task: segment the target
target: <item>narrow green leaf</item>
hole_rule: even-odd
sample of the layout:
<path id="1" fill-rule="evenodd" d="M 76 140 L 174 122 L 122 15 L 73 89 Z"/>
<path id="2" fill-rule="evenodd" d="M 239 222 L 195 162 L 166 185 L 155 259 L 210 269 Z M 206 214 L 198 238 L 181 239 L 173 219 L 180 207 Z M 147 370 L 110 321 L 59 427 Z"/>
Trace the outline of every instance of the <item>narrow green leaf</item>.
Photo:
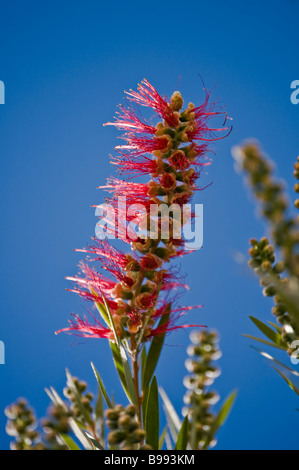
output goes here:
<path id="1" fill-rule="evenodd" d="M 68 419 L 71 428 L 73 432 L 77 438 L 81 443 L 83 446 L 85 450 L 94 450 L 94 446 L 83 430 L 82 430 L 73 418 L 69 418 L 69 421 Z"/>
<path id="2" fill-rule="evenodd" d="M 112 352 L 114 363 L 124 390 L 129 400 L 136 405 L 137 403 L 136 395 L 132 376 L 130 367 L 127 358 L 125 351 L 121 344 L 120 348 L 116 343 L 110 342 L 110 345 Z"/>
<path id="3" fill-rule="evenodd" d="M 177 440 L 178 434 L 180 430 L 181 426 L 181 423 L 179 418 L 171 402 L 163 388 L 159 387 L 159 392 L 163 402 L 163 406 L 170 433 L 175 443 Z"/>
<path id="4" fill-rule="evenodd" d="M 102 295 L 105 306 L 105 310 L 104 308 L 104 306 L 102 306 L 102 310 L 103 310 L 107 311 L 106 312 L 108 319 L 108 323 L 111 328 L 112 328 L 114 335 L 116 341 L 118 345 L 120 344 L 120 340 L 117 334 L 116 328 L 114 322 L 109 306 L 106 299 L 102 293 Z"/>
<path id="5" fill-rule="evenodd" d="M 286 382 L 293 391 L 298 395 L 299 395 L 299 390 L 292 381 L 285 376 L 282 372 L 275 367 L 274 368 L 278 373 Z"/>
<path id="6" fill-rule="evenodd" d="M 115 343 L 111 342 L 109 342 L 112 353 L 114 364 L 122 385 L 125 392 L 129 399 L 128 387 L 127 386 L 125 374 L 123 365 L 119 351 L 119 349 Z"/>
<path id="7" fill-rule="evenodd" d="M 229 412 L 230 412 L 236 397 L 237 393 L 235 389 L 228 397 L 225 401 L 220 410 L 211 428 L 210 433 L 202 450 L 206 450 L 208 447 L 210 442 L 212 441 L 218 430 L 224 423 L 228 416 Z"/>
<path id="8" fill-rule="evenodd" d="M 92 443 L 88 438 L 84 432 L 80 428 L 76 421 L 72 418 L 68 418 L 68 421 L 71 428 L 73 432 L 77 438 L 83 446 L 85 450 L 94 450 L 94 447 Z M 46 392 L 50 398 L 52 402 L 56 405 L 60 405 L 66 410 L 68 409 L 67 408 L 64 402 L 56 391 L 53 387 L 50 387 L 50 391 L 49 389 L 45 389 Z"/>
<path id="9" fill-rule="evenodd" d="M 299 372 L 298 372 L 282 363 L 269 354 L 269 353 L 262 351 L 259 349 L 253 346 L 250 347 L 255 350 L 264 357 L 269 360 L 274 362 L 278 365 L 286 370 L 290 373 L 296 376 L 299 376 Z"/>
<path id="10" fill-rule="evenodd" d="M 160 451 L 163 447 L 164 442 L 166 438 L 166 435 L 168 431 L 168 426 L 166 425 L 160 436 L 159 441 L 159 449 Z"/>
<path id="11" fill-rule="evenodd" d="M 175 448 L 175 450 L 186 450 L 188 445 L 189 422 L 188 417 L 188 416 L 186 416 L 183 422 L 180 430 L 178 436 Z"/>
<path id="12" fill-rule="evenodd" d="M 62 433 L 59 434 L 59 435 L 63 441 L 67 446 L 70 450 L 81 450 L 79 446 L 75 443 L 71 437 L 66 434 Z"/>
<path id="13" fill-rule="evenodd" d="M 145 426 L 146 413 L 147 399 L 148 401 L 149 386 L 143 393 L 142 409 L 143 425 Z"/>
<path id="14" fill-rule="evenodd" d="M 274 327 L 279 334 L 281 334 L 282 330 L 282 328 L 274 323 L 270 321 L 268 321 L 269 324 Z"/>
<path id="15" fill-rule="evenodd" d="M 166 449 L 169 450 L 173 450 L 173 448 L 170 436 L 168 432 L 167 432 L 165 437 Z"/>
<path id="16" fill-rule="evenodd" d="M 96 378 L 100 389 L 104 397 L 108 407 L 111 408 L 112 408 L 112 404 L 107 393 L 103 382 L 97 370 L 92 362 L 91 361 L 91 365 Z"/>
<path id="17" fill-rule="evenodd" d="M 104 413 L 103 400 L 103 396 L 101 388 L 99 386 L 98 391 L 98 395 L 95 407 L 95 422 L 99 422 L 100 436 L 102 440 L 103 443 L 105 439 L 105 428 Z"/>
<path id="18" fill-rule="evenodd" d="M 274 347 L 281 350 L 285 350 L 282 346 L 278 346 L 278 345 L 272 342 L 266 340 L 260 339 L 262 338 L 255 337 L 251 335 L 245 334 L 241 335 L 245 337 L 246 337 L 267 345 L 273 347 Z"/>
<path id="19" fill-rule="evenodd" d="M 61 405 L 66 411 L 67 409 L 67 408 L 63 400 L 62 399 L 53 387 L 52 388 L 51 386 L 49 391 L 47 388 L 45 390 L 48 395 L 53 403 L 56 405 Z"/>
<path id="20" fill-rule="evenodd" d="M 145 346 L 144 346 L 141 353 L 141 382 L 143 385 L 144 379 L 145 370 L 146 366 L 147 354 Z"/>
<path id="21" fill-rule="evenodd" d="M 127 395 L 131 402 L 137 405 L 137 399 L 134 385 L 130 367 L 128 361 L 125 349 L 119 337 L 118 336 L 110 309 L 105 297 L 102 295 L 107 313 L 109 318 L 109 321 L 113 331 L 116 343 L 110 341 L 110 345 L 112 350 L 115 364 L 121 380 L 123 385 L 126 383 L 126 387 L 124 389 Z M 124 370 L 122 370 L 118 367 L 121 362 Z M 118 351 L 111 345 L 114 344 L 117 346 Z M 123 381 L 123 373 L 125 377 L 125 381 Z M 122 362 L 118 361 L 120 356 L 121 361 Z"/>
<path id="22" fill-rule="evenodd" d="M 146 410 L 145 428 L 146 434 L 146 444 L 150 444 L 154 451 L 159 449 L 159 401 L 157 381 L 155 375 L 151 383 L 151 384 L 148 396 Z"/>
<path id="23" fill-rule="evenodd" d="M 273 330 L 268 326 L 258 319 L 252 316 L 249 316 L 249 317 L 252 321 L 263 334 L 274 343 L 279 346 L 281 343 L 281 338 L 279 334 Z"/>
<path id="24" fill-rule="evenodd" d="M 136 394 L 133 380 L 131 371 L 127 357 L 125 350 L 121 344 L 120 351 L 120 353 L 123 365 L 124 371 L 125 376 L 130 399 L 132 403 L 138 406 Z"/>
<path id="25" fill-rule="evenodd" d="M 227 418 L 230 412 L 236 398 L 237 394 L 237 390 L 234 390 L 225 401 L 218 415 L 217 414 L 216 422 L 218 427 L 217 429 L 223 425 Z"/>
<path id="26" fill-rule="evenodd" d="M 153 338 L 149 349 L 146 361 L 144 368 L 144 373 L 142 379 L 142 390 L 145 391 L 148 387 L 152 377 L 155 371 L 160 355 L 164 341 L 166 332 L 163 332 Z M 162 316 L 158 325 L 158 328 L 163 327 L 169 320 L 170 312 L 171 308 L 171 304 L 168 304 L 166 311 L 166 313 Z"/>
<path id="27" fill-rule="evenodd" d="M 86 433 L 88 437 L 92 443 L 94 445 L 95 449 L 101 450 L 105 450 L 101 443 L 93 437 L 88 433 Z"/>
<path id="28" fill-rule="evenodd" d="M 109 321 L 109 317 L 108 316 L 105 308 L 104 305 L 98 302 L 94 302 L 101 316 L 107 325 L 107 326 L 111 326 Z"/>

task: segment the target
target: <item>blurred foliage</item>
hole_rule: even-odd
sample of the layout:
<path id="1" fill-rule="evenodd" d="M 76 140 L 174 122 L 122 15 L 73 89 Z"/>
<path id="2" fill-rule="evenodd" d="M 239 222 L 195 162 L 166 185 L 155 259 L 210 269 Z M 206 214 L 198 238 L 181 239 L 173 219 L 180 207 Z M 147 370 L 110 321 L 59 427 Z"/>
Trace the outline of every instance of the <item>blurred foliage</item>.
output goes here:
<path id="1" fill-rule="evenodd" d="M 245 335 L 260 342 L 286 351 L 290 357 L 293 364 L 298 364 L 299 355 L 299 218 L 292 212 L 285 190 L 285 184 L 275 179 L 273 175 L 274 164 L 262 153 L 257 143 L 253 142 L 233 149 L 233 154 L 239 169 L 245 173 L 248 182 L 256 198 L 259 202 L 262 216 L 269 228 L 269 237 L 263 237 L 259 240 L 254 238 L 250 240 L 249 256 L 250 255 L 249 265 L 259 278 L 264 296 L 273 298 L 272 313 L 275 317 L 277 324 L 268 321 L 268 325 L 254 317 L 250 317 L 259 330 L 266 336 L 266 340 Z M 260 351 L 263 356 L 269 358 L 279 373 L 294 391 L 298 393 L 296 385 L 287 377 L 291 374 L 297 376 L 298 372 L 283 364 L 266 352 Z M 294 179 L 299 181 L 299 156 L 294 165 Z M 295 192 L 299 194 L 299 184 L 296 180 L 294 187 Z M 295 209 L 299 209 L 299 200 L 297 197 L 294 203 Z"/>
<path id="2" fill-rule="evenodd" d="M 164 335 L 159 336 L 148 351 L 144 349 L 142 353 L 142 363 L 143 382 L 149 385 L 144 389 L 142 406 L 143 414 L 141 421 L 136 406 L 131 399 L 126 406 L 114 403 L 94 365 L 92 365 L 98 386 L 97 399 L 87 390 L 87 384 L 66 371 L 67 383 L 63 391 L 64 399 L 52 387 L 46 391 L 52 402 L 47 417 L 38 421 L 33 411 L 25 400 L 21 399 L 6 408 L 5 412 L 8 419 L 6 429 L 7 433 L 14 438 L 11 444 L 11 450 L 144 450 L 175 449 L 179 450 L 190 449 L 208 449 L 216 443 L 215 436 L 219 428 L 224 422 L 234 401 L 235 391 L 226 401 L 217 415 L 212 413 L 211 408 L 219 399 L 218 393 L 206 390 L 214 381 L 220 372 L 212 362 L 222 356 L 217 344 L 217 336 L 215 332 L 203 331 L 204 332 L 192 331 L 191 336 L 192 343 L 188 349 L 189 358 L 186 362 L 187 370 L 191 373 L 183 380 L 187 390 L 184 400 L 186 406 L 183 409 L 184 420 L 180 419 L 164 390 L 160 389 L 167 424 L 160 434 L 159 392 L 156 378 L 153 374 L 161 351 L 161 344 L 164 340 Z M 144 370 L 145 365 L 151 372 L 151 377 L 147 379 Z"/>

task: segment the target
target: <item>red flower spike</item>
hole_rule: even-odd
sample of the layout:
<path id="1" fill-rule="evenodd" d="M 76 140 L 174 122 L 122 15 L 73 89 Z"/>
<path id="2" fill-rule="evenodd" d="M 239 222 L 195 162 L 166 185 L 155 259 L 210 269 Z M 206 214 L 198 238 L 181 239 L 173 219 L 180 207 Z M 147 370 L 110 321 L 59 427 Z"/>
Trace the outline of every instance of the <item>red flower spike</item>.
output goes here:
<path id="1" fill-rule="evenodd" d="M 150 107 L 156 111 L 165 121 L 170 127 L 174 127 L 178 124 L 178 120 L 177 115 L 170 107 L 168 102 L 160 96 L 156 89 L 145 79 L 138 86 L 138 92 L 134 92 L 132 89 L 130 92 L 126 92 L 128 99 L 146 107 Z"/>
<path id="2" fill-rule="evenodd" d="M 196 181 L 200 175 L 201 168 L 211 163 L 207 158 L 208 142 L 224 138 L 231 130 L 226 124 L 228 114 L 216 111 L 214 103 L 210 103 L 210 92 L 206 92 L 205 101 L 197 107 L 190 103 L 186 109 L 181 111 L 183 100 L 179 92 L 175 92 L 170 100 L 161 96 L 147 80 L 143 80 L 136 91 L 126 92 L 127 98 L 138 105 L 149 107 L 164 121 L 154 125 L 143 121 L 132 107 L 121 107 L 114 122 L 105 123 L 124 131 L 125 145 L 116 146 L 117 154 L 111 157 L 111 163 L 116 166 L 121 174 L 127 175 L 129 179 L 147 175 L 151 178 L 145 183 L 126 181 L 116 178 L 109 178 L 106 185 L 100 187 L 111 193 L 104 204 L 97 206 L 105 211 L 105 217 L 101 219 L 108 224 L 108 234 L 114 234 L 130 245 L 135 254 L 131 256 L 113 248 L 108 241 L 94 241 L 93 245 L 78 251 L 82 251 L 92 255 L 93 262 L 99 262 L 111 278 L 105 277 L 84 263 L 81 267 L 82 276 L 67 278 L 77 283 L 77 288 L 71 289 L 85 299 L 102 304 L 106 301 L 111 311 L 119 337 L 125 334 L 132 346 L 162 333 L 182 328 L 204 326 L 176 324 L 187 311 L 197 307 L 180 307 L 171 309 L 169 320 L 161 327 L 157 326 L 158 319 L 170 312 L 167 306 L 179 297 L 174 291 L 180 288 L 188 289 L 181 276 L 167 267 L 166 263 L 179 256 L 183 256 L 194 251 L 185 249 L 185 239 L 173 239 L 173 231 L 167 240 L 161 240 L 161 224 L 158 223 L 158 238 L 152 239 L 138 237 L 129 222 L 139 223 L 149 219 L 151 204 L 187 204 L 196 190 L 204 189 L 196 186 Z M 112 331 L 103 325 L 91 314 L 94 324 L 75 315 L 69 327 L 58 331 L 64 331 L 86 337 L 115 339 Z M 222 127 L 210 126 L 209 121 L 222 115 L 226 118 Z M 143 206 L 143 213 L 136 209 L 138 204 Z M 130 205 L 135 205 L 134 211 L 127 210 Z M 125 205 L 120 203 L 120 197 L 125 198 Z M 218 137 L 217 133 L 226 131 L 225 135 Z M 138 335 L 142 330 L 144 335 L 141 339 Z M 147 323 L 143 330 L 145 318 Z M 191 219 L 196 214 L 191 213 Z"/>

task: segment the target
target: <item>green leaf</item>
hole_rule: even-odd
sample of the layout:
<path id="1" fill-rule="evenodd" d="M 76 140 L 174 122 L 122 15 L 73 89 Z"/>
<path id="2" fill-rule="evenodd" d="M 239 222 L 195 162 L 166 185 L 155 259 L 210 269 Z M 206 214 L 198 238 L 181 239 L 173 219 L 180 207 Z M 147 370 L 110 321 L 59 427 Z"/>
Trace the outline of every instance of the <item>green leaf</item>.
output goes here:
<path id="1" fill-rule="evenodd" d="M 111 342 L 110 341 L 110 345 L 112 352 L 114 363 L 122 385 L 125 392 L 129 400 L 136 405 L 137 403 L 136 395 L 132 376 L 131 371 L 126 355 L 122 356 L 121 351 L 115 343 Z M 124 349 L 122 353 L 125 353 Z"/>
<path id="2" fill-rule="evenodd" d="M 144 346 L 141 353 L 141 382 L 143 385 L 144 379 L 145 370 L 146 366 L 147 354 L 145 346 Z"/>
<path id="3" fill-rule="evenodd" d="M 282 330 L 282 328 L 274 323 L 269 321 L 268 322 L 269 324 L 274 327 L 279 334 L 281 334 Z"/>
<path id="4" fill-rule="evenodd" d="M 292 381 L 285 376 L 282 372 L 275 367 L 274 368 L 278 373 L 286 382 L 293 391 L 298 395 L 299 395 L 299 390 Z"/>
<path id="5" fill-rule="evenodd" d="M 91 365 L 96 378 L 100 389 L 104 397 L 108 407 L 111 408 L 113 407 L 111 402 L 107 393 L 103 382 L 97 370 L 92 362 L 91 361 Z"/>
<path id="6" fill-rule="evenodd" d="M 229 396 L 225 401 L 218 415 L 217 414 L 216 422 L 218 427 L 217 429 L 223 425 L 227 418 L 230 412 L 235 400 L 237 395 L 237 391 L 235 389 Z"/>
<path id="7" fill-rule="evenodd" d="M 87 433 L 88 437 L 96 449 L 101 450 L 105 450 L 101 443 L 90 435 L 91 434 Z"/>
<path id="8" fill-rule="evenodd" d="M 124 390 L 127 396 L 129 397 L 128 389 L 125 374 L 122 360 L 120 354 L 119 349 L 115 343 L 111 342 L 109 342 L 112 353 L 114 364 Z"/>
<path id="9" fill-rule="evenodd" d="M 110 343 L 117 372 L 118 372 L 125 391 L 130 401 L 134 404 L 138 406 L 136 394 L 130 367 L 128 361 L 125 349 L 119 337 L 118 336 L 110 309 L 105 297 L 102 295 L 107 313 L 109 318 L 109 321 L 113 331 L 116 343 L 110 342 Z M 115 344 L 117 347 L 111 346 Z M 119 365 L 122 364 L 122 367 Z"/>
<path id="10" fill-rule="evenodd" d="M 159 450 L 161 450 L 163 446 L 166 436 L 166 435 L 168 431 L 168 426 L 166 425 L 160 436 L 159 441 Z"/>
<path id="11" fill-rule="evenodd" d="M 285 350 L 286 349 L 281 346 L 278 346 L 278 345 L 272 342 L 264 340 L 260 338 L 252 336 L 253 335 L 243 334 L 242 336 L 246 337 L 267 345 L 273 347 L 274 347 L 281 350 Z"/>
<path id="12" fill-rule="evenodd" d="M 142 379 L 142 390 L 145 391 L 148 387 L 152 377 L 155 371 L 160 355 L 164 341 L 166 332 L 164 332 L 159 335 L 155 336 L 152 341 L 149 349 L 144 368 L 144 373 Z M 169 320 L 170 313 L 171 309 L 171 304 L 168 304 L 165 314 L 162 316 L 158 325 L 158 328 L 163 327 Z"/>
<path id="13" fill-rule="evenodd" d="M 269 360 L 274 362 L 280 366 L 281 367 L 285 369 L 290 373 L 291 373 L 296 376 L 299 376 L 299 372 L 298 372 L 282 363 L 269 354 L 269 353 L 262 351 L 259 349 L 253 346 L 250 347 L 255 350 L 264 357 Z"/>
<path id="14" fill-rule="evenodd" d="M 100 434 L 102 440 L 104 443 L 105 437 L 105 428 L 104 413 L 103 400 L 103 396 L 101 388 L 99 387 L 98 391 L 98 395 L 95 407 L 95 418 L 96 422 L 99 422 Z"/>
<path id="15" fill-rule="evenodd" d="M 76 421 L 72 418 L 68 418 L 68 422 L 73 432 L 77 438 L 83 446 L 85 450 L 94 450 L 94 447 L 92 443 L 86 435 L 83 430 L 82 431 Z M 56 405 L 60 405 L 66 410 L 68 410 L 64 402 L 56 391 L 53 387 L 50 387 L 50 391 L 49 389 L 45 389 L 46 392 L 50 398 L 52 402 Z"/>
<path id="16" fill-rule="evenodd" d="M 165 438 L 166 448 L 169 452 L 169 450 L 173 450 L 173 448 L 170 436 L 168 432 L 167 431 Z"/>
<path id="17" fill-rule="evenodd" d="M 60 437 L 70 450 L 81 450 L 79 446 L 75 443 L 71 437 L 66 434 L 62 433 L 59 434 Z"/>
<path id="18" fill-rule="evenodd" d="M 273 330 L 268 326 L 258 319 L 252 316 L 248 316 L 252 321 L 263 334 L 274 343 L 279 346 L 281 345 L 281 337 L 278 333 Z"/>
<path id="19" fill-rule="evenodd" d="M 92 443 L 83 430 L 81 430 L 79 426 L 73 418 L 70 418 L 69 421 L 70 426 L 73 432 L 77 438 L 81 443 L 83 446 L 85 450 L 94 450 L 94 447 Z"/>
<path id="20" fill-rule="evenodd" d="M 225 401 L 220 410 L 211 428 L 209 436 L 204 446 L 203 445 L 203 450 L 206 450 L 216 434 L 219 428 L 223 425 L 226 420 L 235 400 L 238 391 L 234 390 Z"/>
<path id="21" fill-rule="evenodd" d="M 163 406 L 170 433 L 175 443 L 177 440 L 179 431 L 180 431 L 181 426 L 181 422 L 171 402 L 163 388 L 159 387 L 159 392 L 163 402 Z"/>
<path id="22" fill-rule="evenodd" d="M 155 376 L 154 376 L 149 390 L 146 408 L 145 428 L 146 434 L 146 443 L 150 445 L 155 450 L 159 450 L 159 401 L 157 381 Z"/>
<path id="23" fill-rule="evenodd" d="M 104 306 L 104 305 L 98 302 L 94 302 L 101 316 L 107 325 L 108 326 L 110 327 L 111 326 L 110 324 L 108 315 Z"/>
<path id="24" fill-rule="evenodd" d="M 188 445 L 189 424 L 188 416 L 186 416 L 183 422 L 180 430 L 178 436 L 175 448 L 175 450 L 186 450 Z"/>
<path id="25" fill-rule="evenodd" d="M 119 351 L 121 358 L 127 386 L 129 397 L 132 403 L 138 406 L 136 394 L 133 380 L 131 371 L 127 357 L 124 347 L 120 345 Z"/>

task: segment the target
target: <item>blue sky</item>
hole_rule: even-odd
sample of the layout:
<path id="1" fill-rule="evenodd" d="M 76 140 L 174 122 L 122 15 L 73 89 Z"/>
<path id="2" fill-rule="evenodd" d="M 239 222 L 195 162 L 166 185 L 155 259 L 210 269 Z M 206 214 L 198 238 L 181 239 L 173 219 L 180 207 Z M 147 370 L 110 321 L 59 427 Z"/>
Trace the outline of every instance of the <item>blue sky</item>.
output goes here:
<path id="1" fill-rule="evenodd" d="M 292 187 L 292 165 L 298 154 L 299 105 L 290 104 L 291 82 L 299 79 L 298 60 L 298 25 L 299 3 L 294 0 L 263 2 L 216 1 L 162 2 L 30 1 L 26 2 L 1 0 L 0 8 L 0 78 L 6 86 L 6 104 L 0 106 L 1 178 L 1 252 L 0 291 L 1 301 L 0 338 L 6 345 L 6 365 L 0 365 L 0 410 L 18 397 L 26 396 L 42 417 L 49 402 L 43 388 L 52 384 L 59 391 L 63 389 L 65 365 L 75 374 L 88 381 L 95 392 L 96 386 L 89 364 L 92 359 L 119 401 L 124 399 L 117 383 L 107 344 L 101 340 L 77 341 L 66 335 L 55 336 L 54 331 L 65 326 L 71 312 L 81 312 L 83 306 L 79 298 L 64 291 L 68 285 L 65 276 L 76 274 L 80 255 L 72 250 L 84 246 L 93 234 L 96 221 L 91 204 L 102 202 L 103 196 L 97 189 L 113 171 L 107 158 L 117 143 L 117 132 L 101 125 L 113 117 L 117 104 L 123 102 L 123 89 L 134 88 L 145 76 L 161 93 L 170 95 L 178 84 L 186 100 L 200 104 L 204 97 L 199 73 L 209 89 L 215 85 L 214 95 L 233 118 L 234 129 L 229 137 L 215 144 L 216 156 L 202 182 L 214 184 L 197 196 L 196 202 L 204 204 L 204 247 L 183 261 L 192 291 L 184 296 L 184 304 L 204 304 L 204 309 L 189 314 L 188 321 L 203 323 L 219 331 L 223 356 L 220 361 L 222 375 L 214 384 L 223 398 L 233 389 L 239 389 L 237 402 L 227 423 L 219 433 L 218 449 L 290 449 L 297 448 L 298 398 L 240 334 L 257 334 L 247 315 L 254 315 L 265 321 L 271 320 L 271 301 L 262 297 L 258 283 L 244 266 L 236 263 L 234 254 L 247 252 L 249 238 L 262 236 L 266 229 L 256 215 L 254 203 L 240 176 L 234 171 L 230 148 L 250 136 L 258 139 L 276 164 L 279 175 Z M 185 350 L 188 343 L 188 333 L 181 331 L 169 336 L 158 368 L 158 378 L 179 411 L 182 403 Z M 0 449 L 8 448 L 9 440 L 4 431 L 5 417 L 0 412 Z"/>

